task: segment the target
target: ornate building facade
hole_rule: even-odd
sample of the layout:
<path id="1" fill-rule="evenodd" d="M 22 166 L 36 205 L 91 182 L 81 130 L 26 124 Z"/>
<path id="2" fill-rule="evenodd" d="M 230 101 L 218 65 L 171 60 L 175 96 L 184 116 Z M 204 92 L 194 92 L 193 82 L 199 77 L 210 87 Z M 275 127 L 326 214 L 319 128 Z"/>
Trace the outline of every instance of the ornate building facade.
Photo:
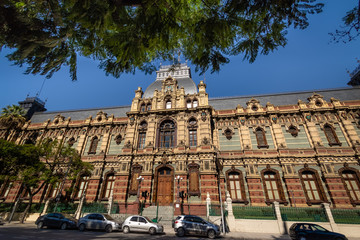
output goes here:
<path id="1" fill-rule="evenodd" d="M 183 64 L 174 69 L 164 65 L 157 73 L 156 80 L 143 92 L 140 86 L 136 91 L 131 106 L 58 112 L 36 112 L 20 130 L 0 129 L 0 138 L 5 138 L 20 144 L 40 141 L 45 138 L 51 138 L 73 146 L 81 155 L 83 160 L 93 164 L 94 169 L 91 175 L 80 174 L 75 184 L 77 189 L 71 194 L 71 200 L 77 202 L 84 193 L 88 202 L 95 201 L 107 202 L 110 197 L 116 202 L 130 207 L 136 203 L 140 183 L 142 192 L 147 191 L 149 204 L 172 205 L 178 201 L 179 192 L 187 193 L 184 201 L 193 214 L 204 215 L 207 193 L 213 202 L 225 197 L 225 192 L 229 191 L 234 204 L 257 206 L 264 206 L 276 201 L 285 206 L 298 206 L 315 207 L 327 201 L 333 208 L 347 208 L 360 207 L 360 88 L 352 88 L 288 93 L 250 97 L 240 97 L 209 99 L 203 80 L 196 86 L 191 77 L 190 67 Z M 0 198 L 6 202 L 13 202 L 20 193 L 20 183 L 4 183 L 0 190 Z M 57 196 L 59 189 L 59 183 L 45 188 L 34 198 L 35 202 Z M 73 183 L 66 181 L 65 188 Z"/>

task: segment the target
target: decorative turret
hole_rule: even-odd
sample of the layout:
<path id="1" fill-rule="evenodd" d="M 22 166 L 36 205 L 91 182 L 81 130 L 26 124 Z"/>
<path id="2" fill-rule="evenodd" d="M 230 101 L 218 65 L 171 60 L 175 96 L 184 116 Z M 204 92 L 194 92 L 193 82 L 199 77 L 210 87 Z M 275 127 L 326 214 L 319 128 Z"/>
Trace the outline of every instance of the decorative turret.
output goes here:
<path id="1" fill-rule="evenodd" d="M 36 96 L 37 97 L 25 97 L 27 98 L 23 101 L 18 102 L 19 104 L 25 111 L 26 112 L 25 117 L 29 120 L 35 112 L 42 112 L 47 110 L 45 107 L 45 102 L 41 100 Z"/>

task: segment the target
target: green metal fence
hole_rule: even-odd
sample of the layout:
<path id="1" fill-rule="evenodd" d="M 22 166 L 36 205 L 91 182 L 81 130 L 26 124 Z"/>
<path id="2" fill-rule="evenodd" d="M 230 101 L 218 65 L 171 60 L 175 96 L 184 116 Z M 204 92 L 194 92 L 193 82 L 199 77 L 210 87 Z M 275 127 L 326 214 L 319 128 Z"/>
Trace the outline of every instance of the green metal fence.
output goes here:
<path id="1" fill-rule="evenodd" d="M 112 214 L 116 214 L 120 212 L 120 207 L 118 203 L 113 203 L 110 213 Z"/>
<path id="2" fill-rule="evenodd" d="M 337 223 L 344 224 L 360 224 L 360 209 L 331 209 L 332 214 L 335 222 Z"/>
<path id="3" fill-rule="evenodd" d="M 233 205 L 233 213 L 235 218 L 238 219 L 255 219 L 272 220 L 276 220 L 275 210 L 271 207 L 265 207 L 245 206 L 237 206 Z"/>
<path id="4" fill-rule="evenodd" d="M 78 203 L 58 203 L 56 208 L 55 209 L 56 204 L 55 202 L 51 202 L 48 207 L 47 212 L 56 212 L 63 213 L 74 214 L 76 212 L 78 205 Z"/>
<path id="5" fill-rule="evenodd" d="M 94 203 L 85 203 L 83 204 L 81 212 L 84 213 L 107 213 L 107 205 L 106 205 L 102 203 L 96 202 L 92 202 Z"/>
<path id="6" fill-rule="evenodd" d="M 221 216 L 221 205 L 217 204 L 211 204 L 209 210 L 209 215 L 212 216 Z M 224 205 L 223 208 L 225 216 L 227 216 L 228 212 L 226 211 Z"/>
<path id="7" fill-rule="evenodd" d="M 1 203 L 0 206 L 0 213 L 5 212 L 11 212 L 11 210 L 13 206 L 13 204 L 11 203 Z"/>
<path id="8" fill-rule="evenodd" d="M 328 222 L 328 220 L 324 209 L 322 208 L 305 208 L 285 207 L 280 207 L 281 216 L 283 221 L 294 221 L 315 222 Z"/>

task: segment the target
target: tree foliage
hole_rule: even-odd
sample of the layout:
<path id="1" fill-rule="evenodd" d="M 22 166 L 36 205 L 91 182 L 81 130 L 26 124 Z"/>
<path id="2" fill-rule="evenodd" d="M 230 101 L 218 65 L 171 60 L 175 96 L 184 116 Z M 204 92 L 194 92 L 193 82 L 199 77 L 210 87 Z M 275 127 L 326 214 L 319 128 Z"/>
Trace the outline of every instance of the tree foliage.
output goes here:
<path id="1" fill-rule="evenodd" d="M 66 144 L 53 140 L 45 139 L 35 146 L 31 144 L 23 145 L 17 145 L 14 143 L 3 140 L 0 140 L 0 180 L 19 180 L 22 184 L 22 190 L 29 196 L 29 203 L 24 212 L 21 221 L 23 222 L 31 206 L 33 198 L 37 193 L 47 185 L 51 185 L 62 181 L 64 177 L 64 173 L 63 168 L 68 173 L 67 177 L 71 180 L 76 178 L 77 175 L 81 172 L 89 172 L 93 167 L 88 163 L 82 162 L 81 158 L 77 151 Z"/>
<path id="2" fill-rule="evenodd" d="M 175 0 L 36 0 L 3 0 L 0 6 L 0 47 L 14 48 L 13 52 L 6 57 L 16 65 L 28 67 L 25 73 L 40 74 L 50 77 L 63 66 L 69 66 L 71 79 L 77 80 L 77 57 L 81 55 L 100 61 L 99 67 L 109 74 L 118 77 L 123 73 L 134 73 L 136 69 L 149 73 L 155 70 L 154 60 L 172 60 L 178 50 L 196 66 L 196 70 L 203 72 L 209 69 L 213 72 L 218 71 L 223 64 L 228 63 L 230 55 L 243 55 L 246 60 L 253 62 L 259 54 L 266 54 L 286 45 L 286 30 L 291 27 L 303 29 L 308 26 L 307 15 L 320 12 L 323 6 L 318 0 Z"/>
<path id="3" fill-rule="evenodd" d="M 336 33 L 330 33 L 331 37 L 332 35 L 332 40 L 336 42 L 340 42 L 341 41 L 345 43 L 348 42 L 355 40 L 356 38 L 360 36 L 360 0 L 359 1 L 358 6 L 355 7 L 351 10 L 347 12 L 345 16 L 342 20 L 344 25 L 339 29 L 334 32 Z"/>
<path id="4" fill-rule="evenodd" d="M 5 108 L 2 108 L 2 111 L 0 117 L 0 125 L 1 127 L 10 128 L 14 128 L 16 129 L 20 127 L 25 123 L 26 119 L 24 116 L 25 114 L 25 110 L 19 106 L 18 105 L 14 105 L 10 106 L 10 105 Z"/>

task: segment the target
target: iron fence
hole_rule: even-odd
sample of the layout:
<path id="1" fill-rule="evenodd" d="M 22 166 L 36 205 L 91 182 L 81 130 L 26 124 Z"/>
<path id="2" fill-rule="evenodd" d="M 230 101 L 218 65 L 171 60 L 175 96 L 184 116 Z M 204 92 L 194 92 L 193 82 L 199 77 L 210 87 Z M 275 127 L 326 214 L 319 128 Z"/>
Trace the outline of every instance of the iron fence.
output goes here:
<path id="1" fill-rule="evenodd" d="M 303 208 L 297 207 L 299 208 L 291 207 L 280 207 L 281 216 L 283 221 L 294 221 L 315 222 L 328 222 L 328 220 L 324 209 L 322 208 Z"/>
<path id="2" fill-rule="evenodd" d="M 360 209 L 331 209 L 331 212 L 333 216 L 335 223 L 346 224 L 360 224 Z"/>
<path id="3" fill-rule="evenodd" d="M 267 207 L 247 206 L 237 206 L 233 205 L 233 213 L 235 218 L 238 219 L 253 219 L 272 220 L 276 220 L 276 215 L 274 209 L 271 207 Z"/>
<path id="4" fill-rule="evenodd" d="M 91 203 L 84 203 L 81 210 L 82 213 L 106 213 L 108 212 L 107 207 L 108 206 L 104 204 L 99 202 L 95 202 Z"/>
<path id="5" fill-rule="evenodd" d="M 59 203 L 58 202 L 57 207 L 55 202 L 51 202 L 48 207 L 47 212 L 57 212 L 70 214 L 74 214 L 76 212 L 78 205 L 78 203 Z M 55 207 L 56 205 L 56 209 Z"/>

